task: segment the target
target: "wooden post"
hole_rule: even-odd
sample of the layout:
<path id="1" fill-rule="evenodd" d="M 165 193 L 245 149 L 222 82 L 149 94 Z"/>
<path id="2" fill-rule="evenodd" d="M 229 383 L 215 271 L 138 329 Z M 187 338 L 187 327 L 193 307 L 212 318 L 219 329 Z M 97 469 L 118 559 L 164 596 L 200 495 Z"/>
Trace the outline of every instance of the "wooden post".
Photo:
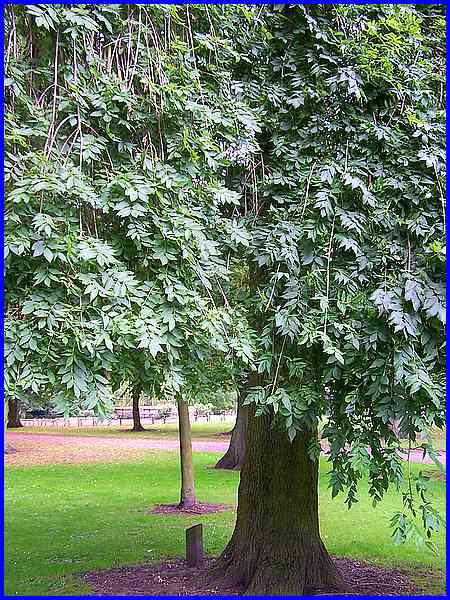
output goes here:
<path id="1" fill-rule="evenodd" d="M 186 529 L 186 561 L 188 567 L 196 567 L 201 565 L 203 561 L 203 540 L 202 523 Z"/>

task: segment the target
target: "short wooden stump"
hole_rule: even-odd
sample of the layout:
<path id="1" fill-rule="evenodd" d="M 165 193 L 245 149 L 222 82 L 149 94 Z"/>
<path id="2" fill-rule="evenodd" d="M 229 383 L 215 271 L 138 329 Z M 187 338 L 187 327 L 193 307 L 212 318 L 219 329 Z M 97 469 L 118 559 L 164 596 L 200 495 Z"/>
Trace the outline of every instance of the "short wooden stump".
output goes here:
<path id="1" fill-rule="evenodd" d="M 202 523 L 186 529 L 186 558 L 187 566 L 192 567 L 200 566 L 203 561 L 203 527 Z"/>

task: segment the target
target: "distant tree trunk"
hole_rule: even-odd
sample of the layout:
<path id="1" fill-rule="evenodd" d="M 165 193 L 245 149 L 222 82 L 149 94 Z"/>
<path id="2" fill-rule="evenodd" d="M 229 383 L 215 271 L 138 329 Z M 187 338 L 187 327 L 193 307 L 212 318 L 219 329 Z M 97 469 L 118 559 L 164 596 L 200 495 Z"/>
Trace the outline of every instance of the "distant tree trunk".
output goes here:
<path id="1" fill-rule="evenodd" d="M 238 392 L 236 421 L 233 429 L 231 433 L 230 443 L 228 449 L 222 458 L 217 463 L 214 468 L 218 469 L 240 470 L 242 466 L 245 454 L 245 436 L 247 420 L 247 406 L 242 405 L 247 393 L 248 385 L 246 385 Z"/>
<path id="2" fill-rule="evenodd" d="M 9 403 L 5 395 L 4 402 L 4 453 L 6 454 L 10 452 L 11 448 L 10 444 L 8 444 L 6 437 L 7 427 L 8 423 Z"/>
<path id="3" fill-rule="evenodd" d="M 8 403 L 8 428 L 18 428 L 23 427 L 20 418 L 20 413 L 18 401 L 15 399 L 10 399 Z"/>
<path id="4" fill-rule="evenodd" d="M 141 387 L 133 387 L 132 393 L 133 411 L 133 431 L 143 431 L 145 430 L 141 423 L 140 417 L 139 402 L 141 394 Z"/>
<path id="5" fill-rule="evenodd" d="M 313 593 L 345 590 L 346 586 L 320 538 L 318 512 L 318 462 L 310 459 L 307 449 L 316 432 L 299 432 L 291 444 L 285 431 L 281 431 L 275 422 L 273 415 L 255 416 L 255 406 L 249 405 L 248 412 L 246 457 L 242 468 L 238 496 L 238 508 L 236 525 L 231 539 L 211 573 L 212 579 L 243 585 L 247 595 L 307 595 Z"/>
<path id="6" fill-rule="evenodd" d="M 197 504 L 195 490 L 193 467 L 192 442 L 191 427 L 189 417 L 188 403 L 179 396 L 177 400 L 179 423 L 180 454 L 181 474 L 181 494 L 179 508 L 191 508 Z"/>

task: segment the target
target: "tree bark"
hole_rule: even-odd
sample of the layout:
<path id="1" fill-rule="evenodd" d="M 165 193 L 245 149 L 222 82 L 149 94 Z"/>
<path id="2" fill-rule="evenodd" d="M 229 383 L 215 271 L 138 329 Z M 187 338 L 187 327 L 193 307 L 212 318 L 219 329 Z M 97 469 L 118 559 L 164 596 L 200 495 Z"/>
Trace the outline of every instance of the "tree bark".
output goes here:
<path id="1" fill-rule="evenodd" d="M 286 431 L 279 431 L 271 416 L 255 417 L 255 406 L 250 404 L 248 411 L 245 460 L 242 468 L 238 496 L 237 520 L 232 538 L 211 573 L 212 580 L 223 579 L 228 583 L 242 585 L 248 595 L 305 595 L 324 591 L 329 592 L 343 591 L 347 588 L 320 538 L 318 512 L 318 462 L 311 460 L 306 449 L 316 433 L 310 432 L 297 433 L 295 440 L 290 444 Z"/>
<path id="2" fill-rule="evenodd" d="M 15 399 L 10 399 L 8 402 L 8 428 L 18 428 L 23 427 L 20 418 L 19 402 Z"/>
<path id="3" fill-rule="evenodd" d="M 8 423 L 9 411 L 9 401 L 8 401 L 5 396 L 4 401 L 4 454 L 13 453 L 14 449 L 11 444 L 8 443 L 7 440 L 6 436 Z"/>
<path id="4" fill-rule="evenodd" d="M 141 390 L 139 387 L 135 387 L 132 391 L 133 413 L 133 431 L 143 431 L 145 430 L 141 423 L 140 417 L 139 402 L 141 394 Z"/>
<path id="5" fill-rule="evenodd" d="M 189 416 L 188 404 L 179 396 L 177 400 L 179 423 L 180 457 L 181 471 L 181 494 L 179 508 L 191 508 L 197 504 L 195 490 L 193 467 L 192 442 L 191 428 Z"/>
<path id="6" fill-rule="evenodd" d="M 247 420 L 247 406 L 242 405 L 247 393 L 247 385 L 239 392 L 237 403 L 237 411 L 235 424 L 231 433 L 230 444 L 225 454 L 217 463 L 214 468 L 218 469 L 240 470 L 242 466 L 245 454 L 245 436 Z"/>

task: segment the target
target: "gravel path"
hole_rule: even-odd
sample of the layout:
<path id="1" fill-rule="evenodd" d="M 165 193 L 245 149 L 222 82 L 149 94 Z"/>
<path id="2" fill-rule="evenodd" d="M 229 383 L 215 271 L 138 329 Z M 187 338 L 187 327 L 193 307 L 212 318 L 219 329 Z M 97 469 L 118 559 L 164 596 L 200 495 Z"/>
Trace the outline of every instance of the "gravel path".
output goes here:
<path id="1" fill-rule="evenodd" d="M 166 451 L 178 451 L 179 447 L 179 443 L 177 439 L 158 438 L 147 438 L 80 436 L 67 435 L 61 434 L 41 433 L 37 434 L 14 431 L 7 434 L 8 441 L 14 444 L 14 440 L 27 440 L 38 444 L 65 445 L 83 447 L 111 448 L 118 449 L 143 450 L 148 449 Z M 192 443 L 194 452 L 217 452 L 224 453 L 228 447 L 229 440 L 219 441 L 203 441 L 194 439 Z M 421 450 L 411 450 L 411 461 L 426 464 L 435 464 L 427 455 L 424 459 Z M 446 464 L 446 454 L 445 450 L 440 450 L 441 463 Z M 402 452 L 402 456 L 406 461 L 407 455 L 407 451 Z"/>

